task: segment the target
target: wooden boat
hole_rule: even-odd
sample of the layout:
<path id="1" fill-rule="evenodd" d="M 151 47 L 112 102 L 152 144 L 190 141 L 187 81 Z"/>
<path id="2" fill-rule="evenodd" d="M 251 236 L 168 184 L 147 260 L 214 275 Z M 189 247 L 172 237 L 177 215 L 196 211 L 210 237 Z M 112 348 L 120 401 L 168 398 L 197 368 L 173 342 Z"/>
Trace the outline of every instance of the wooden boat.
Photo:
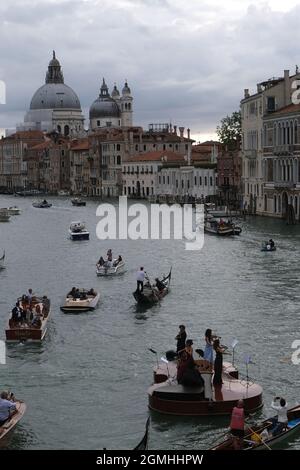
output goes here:
<path id="1" fill-rule="evenodd" d="M 133 450 L 147 450 L 148 448 L 149 433 L 150 419 L 150 415 L 147 420 L 146 425 L 145 433 L 143 437 L 139 443 Z"/>
<path id="2" fill-rule="evenodd" d="M 271 419 L 266 419 L 261 423 L 251 426 L 251 428 L 246 426 L 245 436 L 243 440 L 243 446 L 241 450 L 265 450 L 273 447 L 285 440 L 293 437 L 298 433 L 300 433 L 300 407 L 299 405 L 288 410 L 288 423 L 281 433 L 273 437 L 270 433 L 268 438 L 264 439 L 262 433 L 265 430 L 269 432 L 273 425 Z M 233 450 L 233 437 L 231 435 L 219 444 L 209 450 Z"/>
<path id="3" fill-rule="evenodd" d="M 0 222 L 8 222 L 10 220 L 10 216 L 9 212 L 7 208 L 0 208 Z"/>
<path id="4" fill-rule="evenodd" d="M 17 412 L 11 416 L 11 418 L 5 422 L 1 427 L 0 425 L 0 448 L 5 448 L 8 444 L 12 434 L 16 426 L 23 416 L 26 410 L 26 405 L 23 401 L 19 400 L 15 400 Z"/>
<path id="5" fill-rule="evenodd" d="M 69 229 L 69 235 L 72 241 L 73 240 L 89 240 L 89 232 L 86 230 L 85 225 L 83 222 L 78 221 L 76 222 L 72 222 Z"/>
<path id="6" fill-rule="evenodd" d="M 152 286 L 148 278 L 146 277 L 147 281 L 143 288 L 143 292 L 137 291 L 133 292 L 133 295 L 138 304 L 147 305 L 151 305 L 158 302 L 165 296 L 168 294 L 171 280 L 171 273 L 172 269 L 171 268 L 168 275 L 163 277 L 160 281 L 165 287 L 161 290 L 157 289 L 156 285 Z"/>
<path id="7" fill-rule="evenodd" d="M 71 201 L 72 205 L 77 206 L 86 206 L 86 201 L 85 201 L 80 198 L 73 198 Z"/>
<path id="8" fill-rule="evenodd" d="M 33 207 L 38 208 L 48 208 L 52 207 L 52 204 L 47 202 L 48 201 L 44 200 L 42 201 L 36 202 L 32 204 Z"/>
<path id="9" fill-rule="evenodd" d="M 95 292 L 91 293 L 91 290 L 83 289 L 78 289 L 78 293 L 79 297 L 76 297 L 69 293 L 66 298 L 62 306 L 60 307 L 63 312 L 68 313 L 79 313 L 91 311 L 95 309 L 100 299 L 100 293 Z"/>
<path id="10" fill-rule="evenodd" d="M 202 377 L 204 381 L 204 387 L 198 386 L 184 386 L 177 383 L 177 362 L 174 360 L 167 363 L 161 362 L 154 369 L 154 383 L 148 390 L 149 408 L 159 413 L 175 415 L 192 416 L 229 415 L 239 399 L 243 399 L 246 413 L 255 412 L 263 406 L 262 399 L 262 390 L 261 386 L 250 381 L 240 379 L 238 370 L 231 363 L 224 362 L 222 378 L 223 382 L 223 386 L 212 386 L 212 376 L 213 372 L 205 365 L 206 361 L 201 360 L 195 361 L 198 366 Z"/>
<path id="11" fill-rule="evenodd" d="M 47 330 L 47 324 L 51 314 L 50 301 L 47 297 L 40 298 L 36 296 L 32 298 L 32 313 L 39 319 L 29 319 L 23 322 L 14 322 L 11 318 L 10 314 L 5 332 L 7 342 L 41 342 L 45 337 Z M 23 301 L 19 299 L 21 308 L 27 309 Z M 37 313 L 39 309 L 40 314 Z"/>
<path id="12" fill-rule="evenodd" d="M 221 222 L 217 220 L 217 219 L 213 217 L 210 217 L 205 219 L 204 226 L 204 232 L 220 236 L 226 236 L 233 235 L 235 234 L 234 227 L 231 223 Z"/>
<path id="13" fill-rule="evenodd" d="M 115 276 L 121 274 L 125 272 L 125 264 L 124 260 L 123 260 L 116 265 L 113 264 L 117 262 L 116 258 L 112 263 L 111 267 L 106 265 L 100 266 L 98 263 L 96 266 L 96 272 L 97 276 Z"/>
<path id="14" fill-rule="evenodd" d="M 1 258 L 0 259 L 0 269 L 3 269 L 4 267 L 5 253 L 5 251 L 3 251 L 3 254 Z"/>

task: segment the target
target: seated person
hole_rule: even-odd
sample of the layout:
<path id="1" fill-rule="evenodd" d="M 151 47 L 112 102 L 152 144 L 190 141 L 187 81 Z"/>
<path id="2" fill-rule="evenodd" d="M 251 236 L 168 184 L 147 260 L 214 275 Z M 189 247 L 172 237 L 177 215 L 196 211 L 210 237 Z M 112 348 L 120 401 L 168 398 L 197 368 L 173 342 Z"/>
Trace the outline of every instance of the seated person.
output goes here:
<path id="1" fill-rule="evenodd" d="M 86 300 L 87 298 L 87 293 L 85 292 L 81 292 L 80 295 L 80 299 L 82 300 Z"/>
<path id="2" fill-rule="evenodd" d="M 177 371 L 177 380 L 179 384 L 187 386 L 204 386 L 204 382 L 199 371 L 198 370 L 192 357 L 185 350 L 180 356 Z"/>
<path id="3" fill-rule="evenodd" d="M 11 417 L 12 415 L 16 413 L 16 405 L 13 400 L 13 394 L 9 395 L 7 391 L 2 391 L 0 397 L 0 427 L 4 425 Z"/>
<path id="4" fill-rule="evenodd" d="M 76 293 L 76 287 L 72 287 L 71 291 L 67 294 L 68 298 L 70 295 L 71 297 L 75 297 Z"/>
<path id="5" fill-rule="evenodd" d="M 274 248 L 275 244 L 273 240 L 271 239 L 270 238 L 269 242 L 268 242 L 271 248 Z"/>
<path id="6" fill-rule="evenodd" d="M 98 266 L 102 267 L 105 263 L 104 258 L 101 256 L 97 264 Z"/>
<path id="7" fill-rule="evenodd" d="M 89 295 L 95 297 L 97 294 L 92 287 L 87 293 L 87 295 Z"/>
<path id="8" fill-rule="evenodd" d="M 157 288 L 160 292 L 165 289 L 166 286 L 157 278 L 155 278 L 156 284 L 155 284 Z"/>
<path id="9" fill-rule="evenodd" d="M 120 254 L 118 258 L 118 259 L 115 260 L 113 264 L 114 268 L 115 267 L 122 261 L 122 258 Z"/>

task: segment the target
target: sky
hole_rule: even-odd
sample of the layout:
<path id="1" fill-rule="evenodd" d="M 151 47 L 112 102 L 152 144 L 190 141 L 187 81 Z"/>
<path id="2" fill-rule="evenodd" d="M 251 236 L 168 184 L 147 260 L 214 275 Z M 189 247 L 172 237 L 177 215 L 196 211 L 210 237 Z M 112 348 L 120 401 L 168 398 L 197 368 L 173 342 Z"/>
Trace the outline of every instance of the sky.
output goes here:
<path id="1" fill-rule="evenodd" d="M 65 81 L 79 96 L 84 113 L 87 119 L 89 107 L 98 95 L 103 76 L 111 90 L 115 82 L 120 90 L 127 79 L 134 98 L 134 124 L 147 128 L 149 123 L 168 122 L 191 129 L 192 136 L 200 142 L 215 137 L 215 129 L 223 117 L 238 109 L 245 88 L 255 91 L 257 83 L 275 76 L 282 76 L 284 68 L 294 72 L 296 64 L 300 64 L 299 40 L 300 1 L 288 0 L 251 1 L 247 0 L 110 0 L 12 0 L 0 0 L 0 128 L 13 128 L 17 122 L 22 122 L 32 96 L 38 87 L 44 83 L 46 70 L 54 48 L 63 68 Z M 6 84 L 6 104 L 1 104 L 1 85 Z"/>

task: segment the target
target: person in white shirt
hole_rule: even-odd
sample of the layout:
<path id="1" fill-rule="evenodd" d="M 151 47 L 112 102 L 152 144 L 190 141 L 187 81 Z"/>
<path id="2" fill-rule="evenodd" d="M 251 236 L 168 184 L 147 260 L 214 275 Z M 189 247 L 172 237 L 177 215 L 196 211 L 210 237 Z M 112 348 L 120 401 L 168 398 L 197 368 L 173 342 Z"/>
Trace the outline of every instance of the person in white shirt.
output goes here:
<path id="1" fill-rule="evenodd" d="M 287 404 L 285 399 L 281 397 L 275 397 L 271 405 L 272 408 L 277 411 L 277 417 L 272 418 L 273 427 L 272 428 L 270 432 L 271 432 L 272 436 L 275 436 L 281 433 L 283 429 L 287 426 L 288 421 L 287 410 L 288 409 Z"/>
<path id="2" fill-rule="evenodd" d="M 144 284 L 145 276 L 144 268 L 142 267 L 140 267 L 140 269 L 137 273 L 137 292 L 143 292 L 143 288 Z"/>

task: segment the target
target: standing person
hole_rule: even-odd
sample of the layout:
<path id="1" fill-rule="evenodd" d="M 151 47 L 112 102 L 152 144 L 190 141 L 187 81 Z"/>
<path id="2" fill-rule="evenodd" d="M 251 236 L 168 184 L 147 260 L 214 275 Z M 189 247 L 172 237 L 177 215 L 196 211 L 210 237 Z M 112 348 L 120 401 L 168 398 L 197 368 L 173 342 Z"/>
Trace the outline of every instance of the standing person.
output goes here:
<path id="1" fill-rule="evenodd" d="M 177 341 L 177 352 L 181 351 L 185 349 L 185 344 L 187 336 L 185 328 L 185 325 L 179 325 L 179 332 L 175 338 Z"/>
<path id="2" fill-rule="evenodd" d="M 272 436 L 275 436 L 281 433 L 281 431 L 285 428 L 288 423 L 287 408 L 288 410 L 287 404 L 285 399 L 281 397 L 275 397 L 271 405 L 272 408 L 277 411 L 277 416 L 273 418 L 272 417 L 273 426 L 270 432 L 271 432 Z"/>
<path id="3" fill-rule="evenodd" d="M 107 253 L 107 260 L 110 262 L 112 262 L 113 258 L 112 251 L 110 248 Z"/>
<path id="4" fill-rule="evenodd" d="M 29 291 L 28 292 L 27 296 L 29 304 L 30 305 L 32 304 L 33 294 L 33 292 L 31 288 L 27 290 Z"/>
<path id="5" fill-rule="evenodd" d="M 11 316 L 12 321 L 16 323 L 21 322 L 22 318 L 22 310 L 18 301 L 15 306 L 12 310 L 12 318 Z"/>
<path id="6" fill-rule="evenodd" d="M 140 269 L 137 273 L 137 277 L 136 275 L 137 281 L 137 292 L 143 292 L 143 291 L 145 276 L 144 268 L 142 267 L 140 267 Z"/>
<path id="7" fill-rule="evenodd" d="M 185 350 L 187 354 L 193 358 L 193 350 L 192 346 L 193 344 L 193 340 L 191 339 L 187 339 L 189 340 L 186 340 L 185 346 Z"/>
<path id="8" fill-rule="evenodd" d="M 273 249 L 275 245 L 274 241 L 271 239 L 269 240 L 269 244 L 271 247 L 271 249 Z"/>
<path id="9" fill-rule="evenodd" d="M 225 349 L 221 347 L 219 339 L 215 339 L 213 345 L 216 355 L 214 363 L 214 372 L 213 385 L 218 386 L 222 386 L 223 382 L 222 381 L 223 359 L 223 354 L 225 351 Z"/>
<path id="10" fill-rule="evenodd" d="M 212 335 L 212 331 L 211 329 L 207 329 L 205 333 L 205 344 L 206 342 L 204 353 L 204 359 L 210 362 L 211 363 L 211 367 L 213 367 L 213 343 L 215 338 L 217 337 Z"/>
<path id="11" fill-rule="evenodd" d="M 233 408 L 231 418 L 230 427 L 230 431 L 233 436 L 233 444 L 234 450 L 241 450 L 242 448 L 244 433 L 245 420 L 244 405 L 243 400 L 238 400 L 237 405 Z"/>
<path id="12" fill-rule="evenodd" d="M 16 405 L 13 401 L 9 400 L 9 397 L 8 392 L 3 391 L 1 394 L 0 399 L 0 426 L 2 426 L 16 411 Z"/>

